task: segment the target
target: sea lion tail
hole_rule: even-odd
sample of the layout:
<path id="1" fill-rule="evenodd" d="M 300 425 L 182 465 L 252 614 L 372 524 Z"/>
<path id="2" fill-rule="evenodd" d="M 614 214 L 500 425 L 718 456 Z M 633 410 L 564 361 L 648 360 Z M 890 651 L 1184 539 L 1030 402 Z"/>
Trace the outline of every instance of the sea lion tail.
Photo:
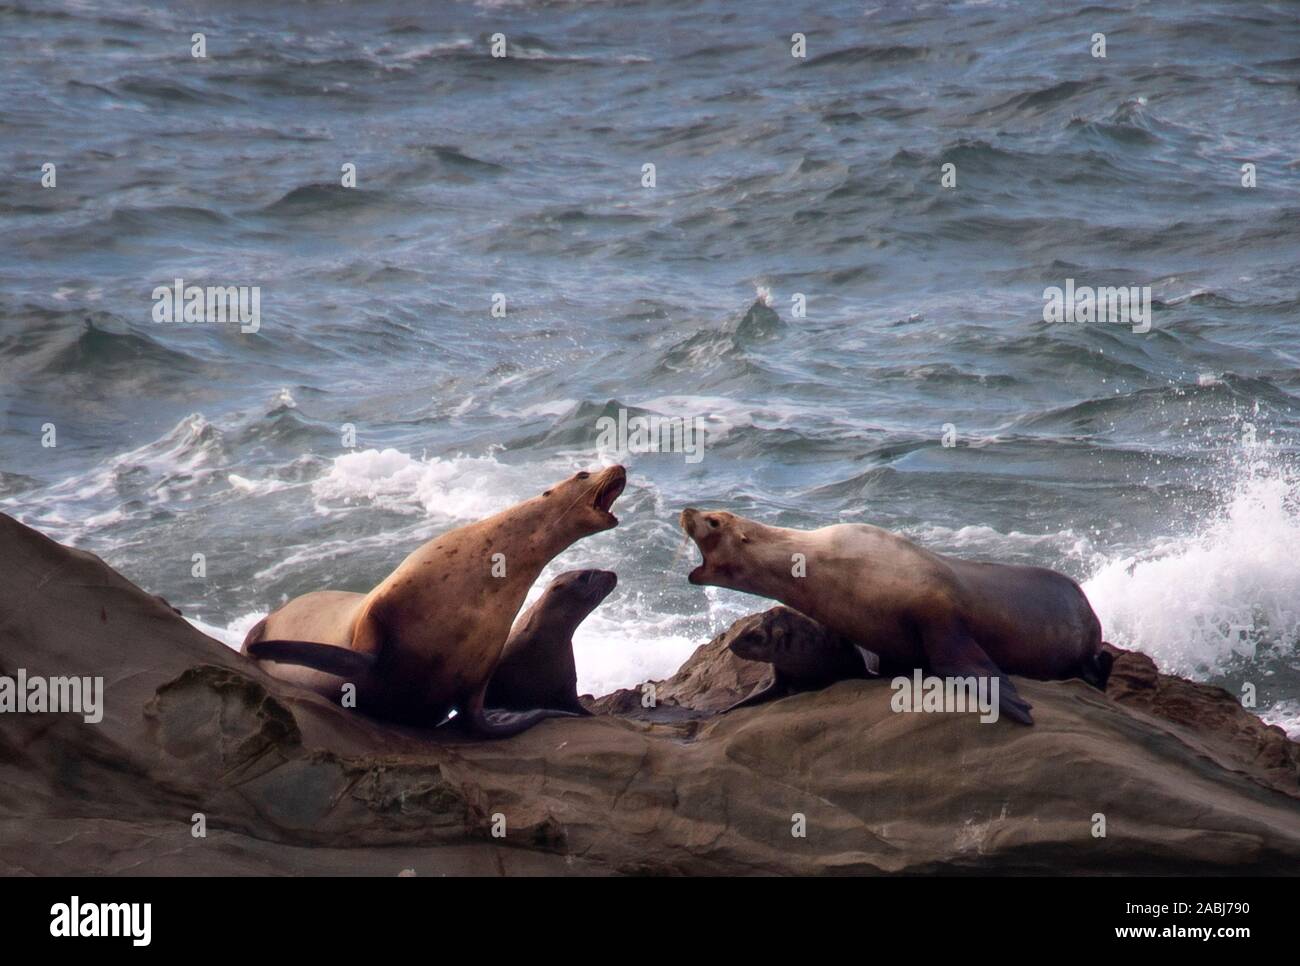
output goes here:
<path id="1" fill-rule="evenodd" d="M 376 662 L 375 656 L 334 645 L 299 640 L 265 640 L 246 644 L 244 650 L 248 655 L 256 660 L 266 660 L 303 666 L 343 677 L 356 677 L 365 675 L 372 670 Z"/>

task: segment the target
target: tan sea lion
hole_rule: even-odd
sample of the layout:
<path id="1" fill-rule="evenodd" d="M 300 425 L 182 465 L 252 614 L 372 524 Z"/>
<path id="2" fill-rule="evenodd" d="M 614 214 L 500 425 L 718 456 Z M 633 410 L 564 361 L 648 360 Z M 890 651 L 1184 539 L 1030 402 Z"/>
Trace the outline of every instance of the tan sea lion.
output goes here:
<path id="1" fill-rule="evenodd" d="M 624 467 L 615 465 L 597 473 L 580 472 L 537 496 L 491 517 L 434 538 L 412 553 L 379 585 L 365 595 L 327 591 L 299 597 L 268 616 L 248 633 L 242 652 L 266 664 L 267 672 L 339 698 L 339 676 L 356 685 L 357 707 L 370 715 L 409 724 L 435 726 L 455 710 L 457 725 L 482 736 L 503 737 L 521 732 L 544 718 L 566 714 L 549 708 L 521 712 L 485 711 L 485 688 L 498 664 L 513 621 L 533 582 L 549 561 L 580 538 L 612 528 L 618 522 L 610 510 L 627 483 Z"/>
<path id="2" fill-rule="evenodd" d="M 555 708 L 583 715 L 592 714 L 578 701 L 576 668 L 571 637 L 581 623 L 616 586 L 617 578 L 613 571 L 581 570 L 563 573 L 554 579 L 535 603 L 518 618 L 504 647 L 501 659 L 488 686 L 486 701 L 487 707 L 520 710 L 535 708 Z"/>
<path id="3" fill-rule="evenodd" d="M 941 677 L 981 677 L 998 679 L 1000 710 L 1014 719 L 1031 725 L 1030 705 L 1019 696 L 1005 672 L 1046 680 L 1078 677 L 1103 688 L 1111 661 L 1102 649 L 1100 624 L 1077 582 L 1046 568 L 967 561 L 930 552 L 889 531 L 863 524 L 842 524 L 809 531 L 768 526 L 724 511 L 686 509 L 681 513 L 680 524 L 701 550 L 705 561 L 688 575 L 690 582 L 734 589 L 779 600 L 880 658 L 882 675 L 919 667 Z"/>

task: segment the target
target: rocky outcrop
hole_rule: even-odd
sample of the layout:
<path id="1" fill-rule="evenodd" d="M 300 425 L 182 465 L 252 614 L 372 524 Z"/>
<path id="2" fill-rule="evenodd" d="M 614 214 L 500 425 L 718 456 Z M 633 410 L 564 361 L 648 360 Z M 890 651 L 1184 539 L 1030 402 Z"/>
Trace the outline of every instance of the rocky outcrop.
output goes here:
<path id="1" fill-rule="evenodd" d="M 66 713 L 0 715 L 0 869 L 10 874 L 135 873 L 570 874 L 989 872 L 1293 873 L 1300 864 L 1300 805 L 1294 796 L 1295 759 L 1266 727 L 1257 732 L 1211 697 L 1232 736 L 1208 732 L 1170 710 L 1192 699 L 1162 675 L 1113 699 L 1079 682 L 1016 682 L 1035 709 L 1036 726 L 980 725 L 972 715 L 893 714 L 886 681 L 856 680 L 722 716 L 708 713 L 761 685 L 765 667 L 731 657 L 722 636 L 703 648 L 659 692 L 660 714 L 552 720 L 508 741 L 480 742 L 386 725 L 270 678 L 233 651 L 206 637 L 90 554 L 64 548 L 0 515 L 0 675 L 102 675 L 105 685 L 104 717 L 97 725 Z"/>
<path id="2" fill-rule="evenodd" d="M 761 687 L 769 685 L 773 678 L 771 666 L 764 663 L 742 660 L 731 652 L 730 644 L 739 635 L 753 632 L 761 627 L 764 614 L 753 614 L 742 618 L 695 651 L 673 676 L 665 680 L 648 682 L 637 688 L 622 689 L 598 698 L 582 696 L 586 706 L 597 713 L 637 716 L 653 720 L 669 717 L 700 717 L 722 711 Z M 647 708 L 647 700 L 653 700 L 654 708 Z M 677 710 L 688 712 L 684 715 L 672 715 Z"/>
<path id="3" fill-rule="evenodd" d="M 1107 696 L 1129 708 L 1151 714 L 1177 727 L 1186 742 L 1203 750 L 1226 768 L 1238 769 L 1261 782 L 1293 796 L 1300 796 L 1300 743 L 1290 740 L 1280 727 L 1268 725 L 1247 710 L 1225 689 L 1158 672 L 1152 658 L 1140 653 L 1107 646 L 1116 657 L 1106 689 Z"/>

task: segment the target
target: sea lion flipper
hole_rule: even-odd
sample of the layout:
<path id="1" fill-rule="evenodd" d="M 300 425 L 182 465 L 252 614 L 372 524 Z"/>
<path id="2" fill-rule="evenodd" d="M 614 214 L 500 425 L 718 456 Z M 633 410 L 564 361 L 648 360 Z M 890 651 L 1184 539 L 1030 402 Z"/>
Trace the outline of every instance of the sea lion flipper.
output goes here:
<path id="1" fill-rule="evenodd" d="M 451 722 L 452 726 L 478 737 L 489 738 L 507 738 L 524 732 L 547 718 L 578 717 L 575 713 L 557 709 L 541 708 L 524 711 L 512 711 L 501 709 L 486 709 L 480 708 L 477 713 L 467 712 L 457 715 Z"/>
<path id="2" fill-rule="evenodd" d="M 307 641 L 285 640 L 268 640 L 246 644 L 246 653 L 257 660 L 267 660 L 303 666 L 347 678 L 359 677 L 371 672 L 376 662 L 375 656 L 335 645 Z"/>
<path id="3" fill-rule="evenodd" d="M 962 677 L 973 676 L 998 679 L 999 708 L 1002 713 L 1023 724 L 1032 725 L 1033 721 L 1029 713 L 1032 706 L 1021 697 L 1009 677 L 1002 672 L 984 650 L 956 621 L 927 628 L 922 632 L 922 642 L 930 672 L 941 677 Z"/>
<path id="4" fill-rule="evenodd" d="M 449 723 L 450 726 L 478 737 L 489 738 L 506 738 L 526 731 L 547 718 L 578 717 L 572 712 L 549 708 L 538 708 L 522 711 L 515 711 L 500 709 L 485 709 L 484 704 L 486 687 L 472 696 Z"/>
<path id="5" fill-rule="evenodd" d="M 854 645 L 855 652 L 861 658 L 865 675 L 872 678 L 881 676 L 880 668 L 881 662 L 878 655 L 858 645 Z"/>
<path id="6" fill-rule="evenodd" d="M 770 685 L 756 690 L 745 698 L 724 709 L 722 713 L 725 714 L 740 708 L 754 706 L 769 702 L 786 696 L 791 693 L 789 685 L 778 676 Z"/>
<path id="7" fill-rule="evenodd" d="M 558 709 L 540 708 L 521 712 L 496 709 L 485 709 L 479 721 L 475 722 L 475 728 L 478 733 L 486 737 L 509 737 L 529 729 L 547 718 L 576 717 L 574 713 Z"/>

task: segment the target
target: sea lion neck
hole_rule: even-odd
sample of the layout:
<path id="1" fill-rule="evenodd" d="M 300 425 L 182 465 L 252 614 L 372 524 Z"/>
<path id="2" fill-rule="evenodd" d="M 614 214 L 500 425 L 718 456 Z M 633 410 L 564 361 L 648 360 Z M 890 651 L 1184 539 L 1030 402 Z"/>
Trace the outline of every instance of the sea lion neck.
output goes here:
<path id="1" fill-rule="evenodd" d="M 513 517 L 518 526 L 528 531 L 531 536 L 520 544 L 530 560 L 534 555 L 542 567 L 578 540 L 598 530 L 584 523 L 581 507 L 571 503 L 567 506 L 556 502 L 553 497 L 540 496 L 529 500 L 500 515 Z"/>
<path id="2" fill-rule="evenodd" d="M 746 535 L 750 538 L 745 544 L 747 560 L 744 575 L 745 590 L 780 600 L 797 609 L 807 589 L 807 577 L 795 575 L 802 567 L 798 554 L 803 554 L 804 566 L 810 551 L 807 531 L 772 526 L 746 521 Z"/>

